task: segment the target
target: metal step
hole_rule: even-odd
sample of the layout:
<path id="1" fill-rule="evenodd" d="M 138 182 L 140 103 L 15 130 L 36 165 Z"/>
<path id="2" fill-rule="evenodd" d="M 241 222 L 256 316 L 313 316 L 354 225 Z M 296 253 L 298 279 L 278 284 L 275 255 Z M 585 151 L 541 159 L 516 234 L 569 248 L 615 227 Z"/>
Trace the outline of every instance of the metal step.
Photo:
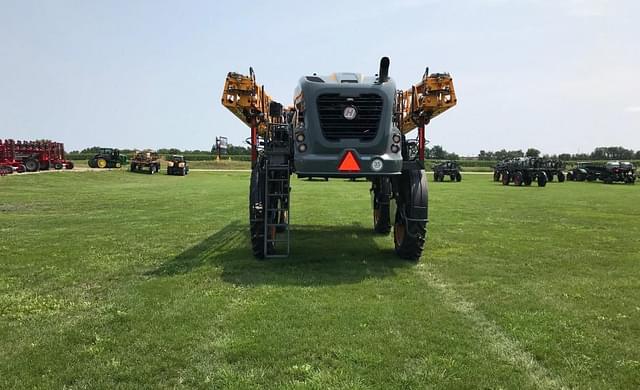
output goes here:
<path id="1" fill-rule="evenodd" d="M 265 198 L 264 208 L 265 212 L 264 235 L 265 239 L 264 244 L 264 249 L 265 257 L 287 257 L 290 252 L 289 208 L 290 186 L 290 164 L 271 164 L 267 160 L 266 169 Z M 284 221 L 279 220 L 280 214 L 285 212 Z M 274 237 L 269 238 L 269 233 L 275 231 Z M 284 228 L 282 232 L 277 232 L 276 228 Z M 270 223 L 270 219 L 275 217 L 275 223 Z M 268 247 L 273 245 L 273 250 L 269 252 Z M 272 177 L 272 172 L 277 177 Z"/>

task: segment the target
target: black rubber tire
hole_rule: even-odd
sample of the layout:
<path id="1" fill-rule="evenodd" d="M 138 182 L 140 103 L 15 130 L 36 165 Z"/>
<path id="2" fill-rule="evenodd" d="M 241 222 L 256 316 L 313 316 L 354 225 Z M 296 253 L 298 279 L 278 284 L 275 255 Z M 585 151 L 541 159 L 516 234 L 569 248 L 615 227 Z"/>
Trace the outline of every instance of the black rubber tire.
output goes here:
<path id="1" fill-rule="evenodd" d="M 373 207 L 373 217 L 374 231 L 377 233 L 386 235 L 390 233 L 391 229 L 390 204 L 391 185 L 390 178 L 382 177 L 372 183 Z"/>
<path id="2" fill-rule="evenodd" d="M 516 172 L 513 177 L 513 182 L 515 186 L 520 186 L 523 184 L 524 180 L 523 176 L 521 172 Z"/>
<path id="3" fill-rule="evenodd" d="M 571 181 L 575 180 L 574 175 L 570 170 L 569 172 L 567 172 L 566 176 L 566 180 Z"/>
<path id="4" fill-rule="evenodd" d="M 74 168 L 74 166 L 73 162 L 69 161 L 66 164 L 66 169 L 70 170 Z"/>
<path id="5" fill-rule="evenodd" d="M 24 162 L 25 168 L 27 172 L 35 172 L 39 170 L 40 168 L 40 164 L 38 160 L 30 159 L 25 161 Z"/>
<path id="6" fill-rule="evenodd" d="M 510 179 L 511 179 L 510 174 L 509 172 L 504 172 L 503 171 L 501 180 L 502 184 L 506 186 L 509 185 Z"/>
<path id="7" fill-rule="evenodd" d="M 523 178 L 523 182 L 525 186 L 530 186 L 532 184 L 533 180 L 531 176 L 529 175 L 525 175 Z"/>
<path id="8" fill-rule="evenodd" d="M 545 187 L 547 183 L 547 177 L 545 172 L 540 172 L 539 176 L 538 174 L 537 182 L 539 187 Z"/>
<path id="9" fill-rule="evenodd" d="M 557 177 L 558 175 L 558 182 L 560 183 L 564 182 L 566 178 L 564 173 L 562 172 L 558 172 Z"/>
<path id="10" fill-rule="evenodd" d="M 395 250 L 398 256 L 404 259 L 418 261 L 422 255 L 427 235 L 427 230 L 426 221 L 416 221 L 415 219 L 419 219 L 426 218 L 428 214 L 428 193 L 426 177 L 423 170 L 414 170 L 410 171 L 404 171 L 398 181 L 398 197 L 396 201 L 397 206 L 394 227 L 394 242 Z M 422 215 L 415 215 L 416 212 L 425 213 Z M 415 220 L 409 220 L 406 218 L 410 218 Z M 403 219 L 403 215 L 407 217 Z"/>
<path id="11" fill-rule="evenodd" d="M 437 182 L 438 180 L 438 174 L 434 172 L 433 179 L 434 182 Z"/>
<path id="12" fill-rule="evenodd" d="M 551 172 L 545 172 L 545 173 L 547 177 L 547 181 L 549 182 L 553 182 L 554 178 L 554 174 Z"/>
<path id="13" fill-rule="evenodd" d="M 455 177 L 455 181 L 457 182 L 461 182 L 462 178 L 462 177 L 461 173 L 457 172 L 459 173 L 456 173 Z"/>
<path id="14" fill-rule="evenodd" d="M 61 170 L 63 168 L 63 164 L 59 163 L 55 163 L 54 165 L 54 169 L 57 170 Z"/>
<path id="15" fill-rule="evenodd" d="M 501 175 L 499 171 L 494 171 L 493 178 L 494 182 L 499 182 L 501 178 Z"/>

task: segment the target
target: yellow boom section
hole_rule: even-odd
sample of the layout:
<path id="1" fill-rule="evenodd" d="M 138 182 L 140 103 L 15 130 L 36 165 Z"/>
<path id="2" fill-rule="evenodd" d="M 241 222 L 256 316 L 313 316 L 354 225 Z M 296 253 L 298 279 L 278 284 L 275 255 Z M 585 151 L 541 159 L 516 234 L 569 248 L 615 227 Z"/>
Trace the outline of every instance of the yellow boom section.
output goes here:
<path id="1" fill-rule="evenodd" d="M 221 101 L 224 106 L 249 127 L 256 127 L 259 135 L 263 135 L 267 127 L 267 123 L 271 122 L 269 110 L 270 105 L 273 100 L 264 90 L 264 87 L 256 83 L 254 71 L 250 68 L 250 75 L 246 76 L 238 73 L 231 72 L 227 75 Z"/>
<path id="2" fill-rule="evenodd" d="M 412 86 L 410 90 L 402 91 L 398 91 L 396 99 L 396 119 L 397 125 L 403 134 L 410 132 L 422 123 L 427 124 L 430 120 L 452 107 L 456 105 L 457 101 L 455 93 L 452 79 L 449 74 L 436 74 L 428 75 L 426 72 L 422 80 L 417 84 Z"/>

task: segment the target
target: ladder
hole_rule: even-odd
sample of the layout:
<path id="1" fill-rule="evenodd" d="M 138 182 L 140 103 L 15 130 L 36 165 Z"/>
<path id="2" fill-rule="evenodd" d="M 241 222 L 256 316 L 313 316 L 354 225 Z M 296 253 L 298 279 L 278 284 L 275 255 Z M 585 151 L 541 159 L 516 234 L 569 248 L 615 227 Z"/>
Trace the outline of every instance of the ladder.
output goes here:
<path id="1" fill-rule="evenodd" d="M 264 253 L 266 258 L 287 257 L 290 252 L 290 236 L 289 221 L 290 215 L 289 211 L 290 199 L 290 164 L 288 159 L 282 162 L 277 162 L 267 159 L 266 164 L 265 200 L 264 211 Z"/>

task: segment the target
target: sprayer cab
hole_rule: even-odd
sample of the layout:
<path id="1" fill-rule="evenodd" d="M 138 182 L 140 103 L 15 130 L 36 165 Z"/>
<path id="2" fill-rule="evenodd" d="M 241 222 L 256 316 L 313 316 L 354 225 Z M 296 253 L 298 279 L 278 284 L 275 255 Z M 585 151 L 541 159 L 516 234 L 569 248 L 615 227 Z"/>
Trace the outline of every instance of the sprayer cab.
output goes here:
<path id="1" fill-rule="evenodd" d="M 326 76 L 315 75 L 302 77 L 295 91 L 293 126 L 294 142 L 294 163 L 296 173 L 300 176 L 350 177 L 400 174 L 402 167 L 401 142 L 401 133 L 393 123 L 393 110 L 396 91 L 395 83 L 386 76 L 383 82 L 377 75 L 369 77 L 356 73 L 336 73 Z"/>

